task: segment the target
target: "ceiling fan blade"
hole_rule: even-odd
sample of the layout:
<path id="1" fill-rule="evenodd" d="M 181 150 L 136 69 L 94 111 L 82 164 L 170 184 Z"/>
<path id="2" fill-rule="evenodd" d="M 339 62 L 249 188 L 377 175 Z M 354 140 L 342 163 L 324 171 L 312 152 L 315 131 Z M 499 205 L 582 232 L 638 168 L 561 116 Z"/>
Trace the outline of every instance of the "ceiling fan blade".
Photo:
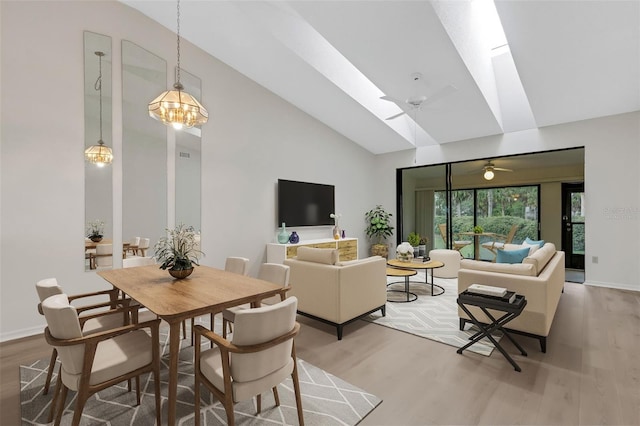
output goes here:
<path id="1" fill-rule="evenodd" d="M 384 96 L 380 97 L 380 99 L 392 102 L 402 107 L 403 106 L 407 103 L 403 101 L 393 97 L 384 95 L 386 96 Z"/>
<path id="2" fill-rule="evenodd" d="M 407 113 L 403 111 L 403 112 L 396 114 L 385 119 L 387 120 L 391 120 L 401 116 Z"/>
<path id="3" fill-rule="evenodd" d="M 501 171 L 512 172 L 514 171 L 511 169 L 501 168 L 497 167 L 493 167 L 493 170 Z"/>
<path id="4" fill-rule="evenodd" d="M 434 93 L 430 96 L 425 99 L 422 103 L 422 105 L 426 105 L 436 101 L 452 94 L 458 90 L 455 86 L 450 84 L 445 86 Z"/>

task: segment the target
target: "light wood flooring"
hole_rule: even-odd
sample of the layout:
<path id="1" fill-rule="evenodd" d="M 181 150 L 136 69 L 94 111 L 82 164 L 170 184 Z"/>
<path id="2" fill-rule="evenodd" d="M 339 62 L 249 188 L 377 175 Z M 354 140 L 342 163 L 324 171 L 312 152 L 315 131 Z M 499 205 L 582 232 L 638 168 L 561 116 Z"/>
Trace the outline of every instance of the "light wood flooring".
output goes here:
<path id="1" fill-rule="evenodd" d="M 346 327 L 342 341 L 336 341 L 335 329 L 315 321 L 299 316 L 302 330 L 296 342 L 299 357 L 383 399 L 382 403 L 362 421 L 360 425 L 474 425 L 640 425 L 640 292 L 622 291 L 567 283 L 549 337 L 547 354 L 540 353 L 537 340 L 515 336 L 530 355 L 524 358 L 508 341 L 503 345 L 523 369 L 517 373 L 496 349 L 489 358 L 468 352 L 458 356 L 456 348 L 359 320 Z M 0 344 L 0 408 L 2 425 L 20 425 L 18 368 L 20 363 L 50 356 L 50 350 L 41 335 Z"/>

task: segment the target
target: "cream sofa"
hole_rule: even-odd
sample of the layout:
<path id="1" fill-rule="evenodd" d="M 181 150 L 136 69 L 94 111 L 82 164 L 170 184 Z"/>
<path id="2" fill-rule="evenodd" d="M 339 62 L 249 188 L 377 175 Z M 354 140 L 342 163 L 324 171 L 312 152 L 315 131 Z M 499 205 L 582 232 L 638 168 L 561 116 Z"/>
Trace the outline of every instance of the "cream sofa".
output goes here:
<path id="1" fill-rule="evenodd" d="M 522 264 L 513 264 L 493 263 L 466 259 L 461 261 L 458 277 L 458 294 L 474 283 L 506 288 L 519 294 L 524 295 L 527 301 L 527 305 L 521 315 L 507 324 L 506 328 L 515 332 L 540 339 L 541 351 L 546 353 L 546 342 L 564 285 L 565 279 L 565 256 L 563 251 L 556 251 L 555 244 L 547 243 L 523 260 Z M 479 321 L 489 323 L 488 318 L 476 307 L 469 307 Z M 460 329 L 463 329 L 466 322 L 470 322 L 469 318 L 462 309 L 458 308 L 460 320 Z M 505 245 L 506 250 L 521 246 Z"/>
<path id="2" fill-rule="evenodd" d="M 305 247 L 299 247 L 295 258 L 287 259 L 283 262 L 290 267 L 289 294 L 298 298 L 298 313 L 337 327 L 337 339 L 342 340 L 343 326 L 379 309 L 384 317 L 386 313 L 386 259 L 376 256 L 358 260 L 339 262 L 337 249 L 325 249 Z"/>

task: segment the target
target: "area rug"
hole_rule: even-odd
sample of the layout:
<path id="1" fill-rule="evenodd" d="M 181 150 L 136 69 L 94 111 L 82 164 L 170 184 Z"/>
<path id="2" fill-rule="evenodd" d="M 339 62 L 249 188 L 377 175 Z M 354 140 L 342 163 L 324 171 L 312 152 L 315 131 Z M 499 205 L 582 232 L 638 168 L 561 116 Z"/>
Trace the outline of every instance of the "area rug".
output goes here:
<path id="1" fill-rule="evenodd" d="M 379 311 L 362 318 L 367 321 L 456 347 L 461 347 L 468 343 L 469 337 L 479 329 L 471 324 L 467 324 L 464 331 L 459 331 L 459 320 L 456 300 L 457 296 L 457 279 L 449 279 L 435 278 L 434 283 L 444 288 L 444 294 L 436 296 L 431 296 L 431 286 L 426 284 L 424 271 L 419 273 L 411 278 L 410 291 L 418 296 L 416 301 L 405 303 L 387 302 L 386 307 L 386 316 L 382 317 Z M 486 337 L 466 350 L 486 356 L 490 356 L 495 347 Z M 404 282 L 402 278 L 388 277 L 388 283 L 396 283 L 389 285 L 387 289 L 404 290 Z M 502 337 L 500 332 L 491 335 L 498 340 Z M 434 294 L 442 291 L 435 286 Z M 393 293 L 394 301 L 400 293 Z"/>
<path id="2" fill-rule="evenodd" d="M 356 425 L 383 400 L 350 384 L 298 358 L 298 369 L 305 425 Z M 91 397 L 84 409 L 81 425 L 109 425 L 113 426 L 136 425 L 155 425 L 154 385 L 151 374 L 146 374 L 142 380 L 142 400 L 140 406 L 136 406 L 135 391 L 128 392 L 126 382 L 98 393 Z M 272 392 L 263 394 L 261 415 L 256 414 L 255 399 L 234 405 L 236 425 L 270 424 L 275 425 L 298 425 L 297 414 L 292 381 L 288 379 L 277 387 L 281 405 L 275 408 Z M 39 425 L 47 423 L 56 375 L 54 374 L 49 395 L 41 395 L 48 366 L 48 358 L 30 364 L 20 366 L 22 425 Z M 180 353 L 177 416 L 179 425 L 194 425 L 193 388 L 193 348 L 186 345 L 188 340 L 182 340 L 183 348 Z M 223 407 L 204 387 L 201 393 L 201 425 L 226 425 L 226 415 Z M 161 368 L 161 389 L 163 409 L 163 424 L 166 424 L 167 414 L 166 404 L 168 371 L 168 360 L 164 355 Z M 69 391 L 62 422 L 63 426 L 71 424 L 75 402 L 75 393 Z M 167 332 L 161 334 L 164 350 L 168 353 Z"/>

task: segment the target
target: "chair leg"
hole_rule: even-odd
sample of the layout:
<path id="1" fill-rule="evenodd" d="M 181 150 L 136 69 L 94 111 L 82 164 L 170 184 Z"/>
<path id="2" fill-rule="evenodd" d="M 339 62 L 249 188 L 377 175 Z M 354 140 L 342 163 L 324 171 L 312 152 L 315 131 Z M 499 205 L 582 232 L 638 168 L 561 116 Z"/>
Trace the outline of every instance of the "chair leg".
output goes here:
<path id="1" fill-rule="evenodd" d="M 72 422 L 72 426 L 79 426 L 83 410 L 87 400 L 89 396 L 86 392 L 81 389 L 76 393 L 76 404 L 75 408 Z"/>
<path id="2" fill-rule="evenodd" d="M 227 319 L 223 318 L 223 338 L 227 339 L 227 326 L 229 322 Z"/>
<path id="3" fill-rule="evenodd" d="M 141 394 L 140 387 L 141 389 L 140 382 L 140 377 L 139 375 L 135 377 L 136 385 L 136 390 L 137 406 L 139 406 L 141 402 Z"/>
<path id="4" fill-rule="evenodd" d="M 68 391 L 68 389 L 64 384 L 60 383 L 61 385 L 61 389 L 60 391 L 61 393 L 58 398 L 58 404 L 55 422 L 55 426 L 59 426 L 61 422 L 61 418 L 63 413 L 65 403 Z"/>
<path id="5" fill-rule="evenodd" d="M 186 325 L 186 320 L 184 320 L 182 324 L 182 327 L 183 339 L 185 339 L 187 338 Z M 193 323 L 192 324 L 192 329 L 193 327 Z M 193 322 L 193 320 L 191 321 Z"/>
<path id="6" fill-rule="evenodd" d="M 57 405 L 60 397 L 61 387 L 62 389 L 62 383 L 60 371 L 59 370 L 54 391 L 54 395 L 51 404 L 50 415 L 49 413 L 48 423 L 52 422 L 55 414 L 56 414 Z"/>
<path id="7" fill-rule="evenodd" d="M 224 406 L 227 417 L 227 424 L 230 425 L 235 425 L 235 422 L 232 395 L 225 395 L 225 400 L 223 404 Z"/>
<path id="8" fill-rule="evenodd" d="M 280 406 L 280 404 L 279 395 L 277 390 L 277 386 L 274 386 L 272 390 L 273 390 L 273 393 L 275 402 L 275 406 Z"/>
<path id="9" fill-rule="evenodd" d="M 298 377 L 297 363 L 297 359 L 295 353 L 295 342 L 292 348 L 292 356 L 294 360 L 294 366 L 292 374 L 292 378 L 294 386 L 294 391 L 296 400 L 296 404 L 298 415 L 299 425 L 304 426 L 303 410 L 302 406 L 300 388 Z"/>
<path id="10" fill-rule="evenodd" d="M 260 414 L 261 412 L 261 394 L 258 394 L 256 397 L 257 410 L 257 414 Z"/>
<path id="11" fill-rule="evenodd" d="M 57 357 L 57 350 L 54 348 L 52 352 L 50 361 L 48 371 L 44 388 L 43 392 L 43 396 L 47 394 L 50 386 L 50 383 L 55 365 Z"/>
<path id="12" fill-rule="evenodd" d="M 210 316 L 210 330 L 214 331 L 214 313 L 211 313 Z M 210 343 L 210 348 L 213 348 L 214 346 L 214 344 L 212 340 Z M 224 328 L 224 323 L 223 326 Z"/>

